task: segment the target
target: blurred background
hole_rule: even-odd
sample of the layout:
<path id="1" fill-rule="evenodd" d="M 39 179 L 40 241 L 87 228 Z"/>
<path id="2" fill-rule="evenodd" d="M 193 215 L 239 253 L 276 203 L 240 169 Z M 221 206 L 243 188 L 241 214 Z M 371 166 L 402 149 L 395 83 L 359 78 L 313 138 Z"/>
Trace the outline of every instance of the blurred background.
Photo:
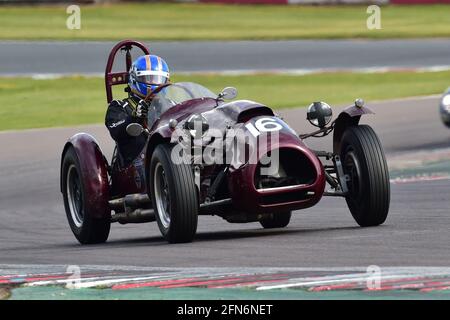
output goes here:
<path id="1" fill-rule="evenodd" d="M 341 1 L 325 0 L 290 0 L 152 1 L 112 1 L 0 0 L 0 99 L 10 107 L 0 109 L 0 115 L 4 121 L 0 125 L 0 130 L 76 125 L 102 122 L 105 109 L 105 97 L 101 78 L 110 48 L 119 40 L 130 38 L 142 41 L 156 54 L 163 56 L 168 62 L 175 80 L 184 80 L 188 77 L 217 91 L 225 84 L 232 84 L 240 89 L 241 96 L 257 100 L 274 108 L 302 107 L 319 98 L 335 105 L 350 103 L 357 95 L 371 101 L 442 93 L 447 87 L 449 76 L 450 0 L 345 0 Z"/>
<path id="2" fill-rule="evenodd" d="M 448 191 L 450 187 L 450 129 L 442 123 L 441 114 L 450 107 L 443 103 L 443 93 L 450 85 L 450 0 L 256 0 L 116 1 L 0 0 L 0 255 L 1 263 L 60 263 L 169 266 L 275 266 L 290 267 L 387 265 L 392 266 L 448 266 L 450 262 L 448 247 L 450 222 Z M 391 213 L 386 224 L 379 228 L 357 229 L 343 201 L 335 199 L 325 199 L 317 206 L 295 216 L 286 233 L 261 231 L 255 224 L 231 225 L 211 216 L 200 220 L 197 241 L 188 245 L 167 247 L 155 226 L 137 225 L 123 227 L 114 225 L 109 242 L 103 246 L 79 248 L 68 228 L 59 187 L 60 152 L 67 138 L 80 130 L 93 134 L 109 158 L 114 145 L 103 123 L 107 105 L 103 77 L 107 56 L 114 44 L 123 39 L 134 39 L 146 44 L 151 52 L 165 58 L 171 70 L 172 81 L 195 81 L 217 92 L 227 86 L 237 87 L 240 99 L 256 100 L 273 108 L 299 133 L 312 131 L 305 118 L 305 107 L 314 101 L 325 101 L 332 105 L 336 114 L 359 97 L 377 113 L 362 120 L 373 126 L 383 143 L 389 164 L 392 187 Z M 331 141 L 307 141 L 314 147 L 330 149 Z M 115 98 L 126 97 L 123 91 L 115 90 Z M 123 70 L 123 61 L 119 61 L 116 70 Z"/>

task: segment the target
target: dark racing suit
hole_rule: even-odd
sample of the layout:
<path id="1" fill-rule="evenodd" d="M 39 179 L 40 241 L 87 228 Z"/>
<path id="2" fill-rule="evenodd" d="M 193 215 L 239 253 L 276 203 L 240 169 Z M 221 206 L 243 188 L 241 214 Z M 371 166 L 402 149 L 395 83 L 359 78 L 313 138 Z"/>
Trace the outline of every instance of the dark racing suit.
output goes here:
<path id="1" fill-rule="evenodd" d="M 138 102 L 136 98 L 132 97 L 122 100 L 113 100 L 108 107 L 105 119 L 105 124 L 109 131 L 112 138 L 116 141 L 118 150 L 118 155 L 121 161 L 119 162 L 122 166 L 126 166 L 135 161 L 140 154 L 146 142 L 146 137 L 144 133 L 137 137 L 134 137 L 127 134 L 126 129 L 129 124 L 135 122 L 139 123 L 143 120 L 137 118 L 134 114 Z"/>

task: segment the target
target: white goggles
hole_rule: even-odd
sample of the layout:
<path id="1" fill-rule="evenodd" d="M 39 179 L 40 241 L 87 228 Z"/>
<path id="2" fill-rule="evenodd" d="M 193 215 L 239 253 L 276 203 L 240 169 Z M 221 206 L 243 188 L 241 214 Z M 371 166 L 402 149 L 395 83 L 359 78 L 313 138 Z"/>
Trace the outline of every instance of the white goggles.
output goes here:
<path id="1" fill-rule="evenodd" d="M 149 84 L 163 84 L 167 82 L 170 76 L 169 72 L 159 71 L 149 70 L 146 70 L 142 71 L 137 71 L 136 74 L 137 81 L 142 83 Z"/>

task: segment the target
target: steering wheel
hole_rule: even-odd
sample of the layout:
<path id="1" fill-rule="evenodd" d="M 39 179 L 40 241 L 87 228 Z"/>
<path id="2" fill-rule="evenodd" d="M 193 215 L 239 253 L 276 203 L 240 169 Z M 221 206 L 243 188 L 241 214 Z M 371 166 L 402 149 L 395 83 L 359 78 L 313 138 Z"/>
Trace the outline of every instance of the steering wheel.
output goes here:
<path id="1" fill-rule="evenodd" d="M 158 93 L 163 89 L 168 86 L 172 84 L 170 83 L 164 83 L 166 84 L 158 85 L 158 87 L 147 95 L 144 99 L 145 102 L 148 102 L 152 100 L 154 96 Z"/>

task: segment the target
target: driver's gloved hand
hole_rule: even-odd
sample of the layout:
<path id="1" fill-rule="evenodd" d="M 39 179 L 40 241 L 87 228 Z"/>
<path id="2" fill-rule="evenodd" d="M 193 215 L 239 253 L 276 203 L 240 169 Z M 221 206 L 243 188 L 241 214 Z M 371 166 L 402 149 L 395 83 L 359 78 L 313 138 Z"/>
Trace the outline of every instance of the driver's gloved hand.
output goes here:
<path id="1" fill-rule="evenodd" d="M 148 114 L 148 111 L 149 107 L 148 103 L 143 100 L 140 100 L 136 108 L 135 115 L 136 117 L 141 118 L 146 118 Z"/>

